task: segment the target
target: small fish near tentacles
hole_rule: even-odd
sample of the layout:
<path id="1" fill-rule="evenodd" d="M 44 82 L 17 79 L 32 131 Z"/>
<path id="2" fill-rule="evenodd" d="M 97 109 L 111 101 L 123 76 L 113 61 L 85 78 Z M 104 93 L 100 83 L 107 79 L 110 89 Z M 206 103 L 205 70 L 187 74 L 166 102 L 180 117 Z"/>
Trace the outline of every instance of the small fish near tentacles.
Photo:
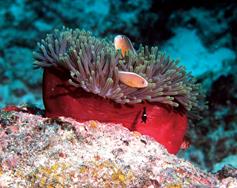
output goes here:
<path id="1" fill-rule="evenodd" d="M 124 35 L 117 35 L 114 39 L 115 50 L 119 50 L 120 48 L 122 56 L 124 57 L 127 52 L 130 51 L 135 54 L 136 54 L 136 52 L 129 38 Z"/>
<path id="2" fill-rule="evenodd" d="M 119 80 L 123 83 L 130 87 L 143 88 L 147 87 L 148 86 L 148 82 L 141 76 L 133 72 L 118 71 Z M 134 52 L 132 53 L 136 54 L 136 52 L 130 40 L 126 36 L 122 35 L 119 35 L 115 37 L 114 42 L 115 50 L 121 50 L 122 57 L 124 57 L 128 52 L 129 51 Z"/>
<path id="3" fill-rule="evenodd" d="M 39 43 L 37 51 L 34 53 L 35 65 L 44 68 L 43 81 L 43 99 L 47 117 L 55 117 L 62 116 L 71 117 L 79 121 L 97 120 L 101 122 L 105 122 L 120 123 L 130 130 L 152 137 L 158 142 L 164 145 L 170 153 L 177 153 L 183 141 L 187 128 L 188 117 L 198 117 L 197 113 L 201 110 L 197 104 L 200 95 L 199 90 L 199 85 L 195 84 L 194 79 L 181 67 L 177 66 L 177 63 L 161 54 L 156 47 L 148 48 L 143 46 L 136 52 L 132 45 L 131 41 L 126 37 L 121 35 L 115 37 L 114 44 L 105 41 L 94 37 L 89 32 L 64 28 L 63 31 L 57 30 Z"/>

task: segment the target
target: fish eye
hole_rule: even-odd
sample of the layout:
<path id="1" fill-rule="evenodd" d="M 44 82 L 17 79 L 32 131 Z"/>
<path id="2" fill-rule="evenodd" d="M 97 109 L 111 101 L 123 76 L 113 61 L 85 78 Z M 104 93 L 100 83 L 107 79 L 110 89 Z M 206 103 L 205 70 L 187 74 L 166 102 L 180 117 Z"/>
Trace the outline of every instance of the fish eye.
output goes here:
<path id="1" fill-rule="evenodd" d="M 142 117 L 142 122 L 145 123 L 146 123 L 147 119 L 146 107 L 144 107 L 143 110 L 142 116 L 141 119 Z"/>

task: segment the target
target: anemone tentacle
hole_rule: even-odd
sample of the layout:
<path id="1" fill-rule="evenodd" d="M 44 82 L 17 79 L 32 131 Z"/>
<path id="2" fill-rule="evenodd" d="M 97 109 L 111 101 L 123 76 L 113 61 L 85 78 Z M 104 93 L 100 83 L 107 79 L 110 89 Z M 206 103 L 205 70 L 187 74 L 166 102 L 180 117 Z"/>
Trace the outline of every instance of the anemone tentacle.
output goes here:
<path id="1" fill-rule="evenodd" d="M 86 91 L 114 101 L 123 104 L 130 104 L 139 103 L 143 101 L 156 102 L 167 104 L 175 108 L 181 106 L 186 110 L 191 118 L 198 118 L 198 113 L 204 106 L 199 104 L 203 97 L 200 86 L 190 74 L 186 73 L 185 68 L 178 65 L 178 61 L 174 61 L 159 51 L 157 47 L 140 46 L 136 54 L 130 52 L 126 53 L 123 59 L 121 59 L 121 51 L 115 51 L 113 43 L 93 37 L 90 32 L 77 29 L 75 30 L 64 28 L 61 30 L 55 30 L 53 34 L 47 35 L 46 39 L 38 43 L 38 47 L 34 55 L 36 66 L 46 68 L 52 67 L 66 71 L 70 73 L 69 83 L 76 87 L 81 87 Z M 119 81 L 118 75 L 118 71 L 126 71 L 133 72 L 145 78 L 148 82 L 148 87 L 144 88 L 132 88 Z"/>

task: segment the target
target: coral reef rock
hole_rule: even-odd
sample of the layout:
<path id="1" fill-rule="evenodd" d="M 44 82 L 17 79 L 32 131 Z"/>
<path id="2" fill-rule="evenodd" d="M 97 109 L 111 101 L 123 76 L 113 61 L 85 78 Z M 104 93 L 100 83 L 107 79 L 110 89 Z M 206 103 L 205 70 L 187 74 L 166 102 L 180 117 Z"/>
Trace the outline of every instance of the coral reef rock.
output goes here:
<path id="1" fill-rule="evenodd" d="M 44 118 L 42 116 L 32 114 L 35 110 L 27 108 L 19 108 L 10 108 L 0 111 L 0 187 L 85 187 L 89 186 L 96 187 L 232 187 L 237 187 L 237 179 L 232 176 L 220 176 L 208 173 L 202 171 L 186 161 L 168 153 L 162 146 L 151 138 L 143 136 L 136 132 L 132 132 L 118 124 L 106 123 L 101 123 L 93 120 L 83 123 L 78 122 L 72 119 L 61 117 L 56 119 Z M 14 109 L 18 111 L 10 111 Z"/>

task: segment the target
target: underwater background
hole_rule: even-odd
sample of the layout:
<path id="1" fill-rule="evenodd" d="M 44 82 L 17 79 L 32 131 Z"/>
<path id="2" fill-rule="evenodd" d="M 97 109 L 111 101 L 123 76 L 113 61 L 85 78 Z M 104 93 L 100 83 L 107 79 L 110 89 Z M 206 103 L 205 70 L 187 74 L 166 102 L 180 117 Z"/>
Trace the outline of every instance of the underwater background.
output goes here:
<path id="1" fill-rule="evenodd" d="M 142 43 L 150 46 L 155 45 L 172 58 L 180 60 L 180 64 L 185 66 L 188 72 L 192 73 L 202 85 L 205 90 L 209 108 L 202 114 L 203 118 L 195 123 L 195 126 L 190 128 L 189 135 L 192 145 L 187 151 L 178 153 L 180 157 L 184 157 L 201 168 L 215 172 L 225 165 L 230 165 L 237 167 L 237 65 L 237 3 L 212 3 L 196 1 L 185 3 L 169 0 L 165 1 L 147 0 L 123 0 L 119 1 L 99 0 L 54 0 L 50 1 L 44 0 L 39 1 L 27 0 L 6 0 L 0 2 L 0 108 L 10 104 L 31 104 L 43 109 L 41 90 L 42 76 L 42 70 L 34 70 L 32 53 L 39 41 L 56 28 L 68 27 L 84 29 L 90 31 L 95 35 L 102 38 L 107 37 L 111 42 L 117 34 L 124 34 L 130 38 L 136 48 Z"/>

